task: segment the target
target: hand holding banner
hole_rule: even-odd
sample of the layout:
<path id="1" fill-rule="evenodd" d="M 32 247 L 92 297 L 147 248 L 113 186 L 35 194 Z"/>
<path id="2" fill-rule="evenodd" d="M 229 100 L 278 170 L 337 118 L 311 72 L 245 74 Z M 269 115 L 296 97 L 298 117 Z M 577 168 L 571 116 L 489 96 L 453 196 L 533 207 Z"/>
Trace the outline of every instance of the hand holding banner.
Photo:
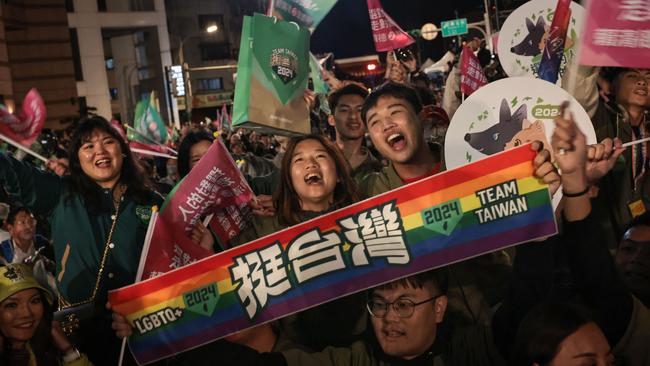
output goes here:
<path id="1" fill-rule="evenodd" d="M 291 314 L 340 297 L 433 268 L 442 266 L 537 238 L 556 234 L 555 219 L 547 186 L 533 176 L 534 152 L 528 144 L 471 164 L 427 178 L 221 253 L 156 278 L 111 292 L 109 298 L 115 312 L 124 315 L 135 328 L 129 342 L 137 362 L 149 363 L 198 346 L 241 330 Z"/>
<path id="2" fill-rule="evenodd" d="M 211 226 L 222 243 L 226 243 L 238 234 L 250 220 L 251 211 L 249 205 L 254 196 L 221 140 L 217 139 L 206 154 L 190 172 L 170 193 L 166 199 L 155 223 L 148 250 L 142 252 L 145 257 L 143 279 L 153 277 L 204 258 L 213 253 L 190 240 L 188 234 L 204 215 L 215 214 Z"/>

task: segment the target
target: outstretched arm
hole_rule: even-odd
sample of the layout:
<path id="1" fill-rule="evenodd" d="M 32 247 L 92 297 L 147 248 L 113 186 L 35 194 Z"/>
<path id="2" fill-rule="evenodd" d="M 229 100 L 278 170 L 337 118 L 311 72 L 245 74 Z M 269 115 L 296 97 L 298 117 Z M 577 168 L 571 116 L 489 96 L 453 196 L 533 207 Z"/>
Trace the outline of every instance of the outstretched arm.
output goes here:
<path id="1" fill-rule="evenodd" d="M 18 160 L 9 156 L 5 153 L 0 153 L 0 186 L 4 188 L 10 197 L 18 200 L 25 205 L 40 213 L 48 214 L 54 207 L 60 198 L 62 193 L 64 184 L 61 178 L 51 173 L 41 170 L 30 164 Z"/>

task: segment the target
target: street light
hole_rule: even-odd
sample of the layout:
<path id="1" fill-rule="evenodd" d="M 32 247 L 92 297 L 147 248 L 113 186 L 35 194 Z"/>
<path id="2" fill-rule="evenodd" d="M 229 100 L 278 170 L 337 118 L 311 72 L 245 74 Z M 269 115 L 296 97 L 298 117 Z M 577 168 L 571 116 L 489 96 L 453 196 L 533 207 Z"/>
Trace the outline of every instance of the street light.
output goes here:
<path id="1" fill-rule="evenodd" d="M 213 33 L 217 31 L 218 30 L 218 26 L 216 24 L 212 24 L 206 28 L 206 32 L 209 33 Z"/>
<path id="2" fill-rule="evenodd" d="M 191 102 L 192 94 L 191 85 L 189 77 L 189 66 L 185 64 L 184 53 L 184 44 L 188 39 L 202 35 L 204 32 L 209 34 L 213 34 L 218 31 L 218 27 L 216 23 L 211 23 L 201 32 L 192 34 L 184 37 L 180 39 L 179 48 L 179 62 L 183 69 L 184 73 L 184 84 L 186 92 L 184 97 L 185 101 L 185 110 L 189 117 L 191 114 L 192 107 Z"/>

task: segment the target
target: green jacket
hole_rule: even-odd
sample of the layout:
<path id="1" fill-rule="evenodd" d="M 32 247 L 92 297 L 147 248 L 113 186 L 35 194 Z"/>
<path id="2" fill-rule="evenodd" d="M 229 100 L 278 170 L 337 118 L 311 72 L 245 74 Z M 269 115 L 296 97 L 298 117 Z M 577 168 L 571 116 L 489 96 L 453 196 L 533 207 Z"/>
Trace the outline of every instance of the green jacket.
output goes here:
<path id="1" fill-rule="evenodd" d="M 365 195 L 365 197 L 370 197 L 387 192 L 405 185 L 395 170 L 394 166 L 392 161 L 389 161 L 388 166 L 383 167 L 380 171 L 367 174 L 361 181 L 359 185 L 361 193 Z M 429 150 L 440 163 L 440 172 L 445 170 L 444 156 L 443 154 L 442 147 L 435 143 L 428 143 Z"/>
<path id="2" fill-rule="evenodd" d="M 392 160 L 388 166 L 384 167 L 378 172 L 367 174 L 360 184 L 360 191 L 368 197 L 372 197 L 389 191 L 405 185 L 395 170 Z"/>
<path id="3" fill-rule="evenodd" d="M 368 341 L 359 341 L 354 343 L 349 347 L 329 347 L 319 352 L 309 353 L 296 349 L 287 350 L 282 352 L 288 366 L 299 365 L 322 366 L 386 366 L 396 364 L 404 364 L 440 366 L 448 365 L 481 366 L 505 365 L 505 362 L 496 349 L 490 327 L 473 326 L 438 335 L 447 339 L 438 339 L 429 351 L 413 360 L 407 361 L 386 356 L 377 345 L 372 346 Z"/>
<path id="4" fill-rule="evenodd" d="M 379 160 L 377 160 L 366 148 L 366 159 L 357 167 L 351 171 L 351 176 L 360 187 L 366 177 L 374 173 L 381 171 L 383 166 Z"/>
<path id="5" fill-rule="evenodd" d="M 112 223 L 113 203 L 111 191 L 97 187 L 97 194 L 101 196 L 102 208 L 100 213 L 90 214 L 81 196 L 70 192 L 68 178 L 62 178 L 0 153 L 0 186 L 4 187 L 11 196 L 16 198 L 36 212 L 49 216 L 52 231 L 52 240 L 55 252 L 57 285 L 62 296 L 71 304 L 89 299 L 95 286 L 101 259 Z M 106 304 L 108 291 L 134 283 L 143 243 L 151 213 L 151 205 L 161 205 L 163 199 L 152 192 L 151 201 L 141 206 L 135 202 L 127 190 L 119 211 L 116 226 L 112 239 L 113 245 L 109 251 L 95 304 Z"/>

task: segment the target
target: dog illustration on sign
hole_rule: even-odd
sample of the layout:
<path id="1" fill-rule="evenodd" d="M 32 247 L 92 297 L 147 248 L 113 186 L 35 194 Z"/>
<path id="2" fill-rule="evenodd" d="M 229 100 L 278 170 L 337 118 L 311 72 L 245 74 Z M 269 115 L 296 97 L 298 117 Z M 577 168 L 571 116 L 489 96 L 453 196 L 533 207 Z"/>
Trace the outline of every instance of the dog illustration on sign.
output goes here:
<path id="1" fill-rule="evenodd" d="M 544 124 L 542 121 L 538 120 L 532 123 L 527 120 L 524 120 L 522 130 L 513 136 L 512 140 L 506 143 L 504 151 L 533 141 L 541 141 L 544 149 L 548 150 L 551 154 L 551 161 L 555 161 L 554 159 L 553 152 L 548 141 Z"/>
<path id="2" fill-rule="evenodd" d="M 528 33 L 524 39 L 518 44 L 510 48 L 515 55 L 535 57 L 541 54 L 545 47 L 548 38 L 550 27 L 541 15 L 534 24 L 530 18 L 526 18 L 526 28 Z M 571 37 L 567 37 L 565 41 L 564 49 L 567 50 L 573 47 L 575 39 Z"/>
<path id="3" fill-rule="evenodd" d="M 464 140 L 471 146 L 478 151 L 486 155 L 491 155 L 503 151 L 507 143 L 509 143 L 516 134 L 522 130 L 523 126 L 523 122 L 527 117 L 527 105 L 523 103 L 512 115 L 510 108 L 506 99 L 502 99 L 499 115 L 499 119 L 498 123 L 482 131 L 474 133 L 468 133 L 464 136 Z"/>
<path id="4" fill-rule="evenodd" d="M 536 56 L 540 54 L 543 49 L 543 45 L 542 42 L 548 32 L 548 28 L 544 19 L 540 16 L 535 24 L 530 18 L 526 18 L 526 28 L 528 31 L 528 35 L 518 44 L 511 48 L 511 52 L 521 56 Z"/>

